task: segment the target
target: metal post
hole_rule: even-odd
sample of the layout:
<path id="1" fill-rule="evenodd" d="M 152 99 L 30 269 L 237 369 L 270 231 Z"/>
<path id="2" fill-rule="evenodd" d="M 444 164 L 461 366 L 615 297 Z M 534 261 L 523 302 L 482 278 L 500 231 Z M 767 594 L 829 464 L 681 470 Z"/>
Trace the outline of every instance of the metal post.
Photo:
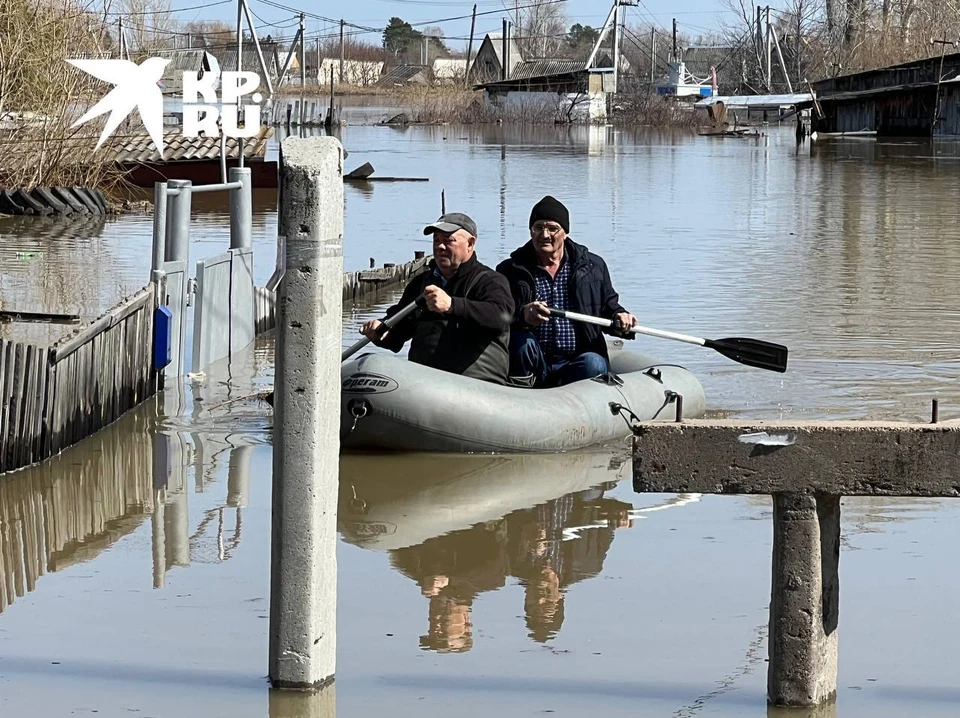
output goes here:
<path id="1" fill-rule="evenodd" d="M 155 182 L 154 189 L 153 240 L 153 252 L 151 268 L 152 272 L 159 271 L 165 259 L 166 245 L 167 182 Z"/>
<path id="2" fill-rule="evenodd" d="M 674 17 L 672 27 L 672 58 L 674 62 L 678 61 L 677 42 L 677 22 Z"/>
<path id="3" fill-rule="evenodd" d="M 166 182 L 168 189 L 178 191 L 168 198 L 168 203 L 166 221 L 166 240 L 165 261 L 189 261 L 189 239 L 191 204 L 191 181 L 187 180 L 171 179 Z"/>
<path id="4" fill-rule="evenodd" d="M 286 272 L 277 296 L 277 335 L 275 380 L 269 674 L 273 687 L 309 690 L 332 683 L 335 675 L 337 575 L 336 566 L 339 434 L 343 239 L 343 147 L 335 137 L 287 137 L 281 147 L 279 234 L 286 236 Z"/>
<path id="5" fill-rule="evenodd" d="M 242 72 L 243 35 L 242 26 L 244 14 L 244 0 L 238 0 L 237 25 L 237 72 Z M 238 167 L 244 167 L 244 144 L 241 138 L 237 138 L 238 150 Z M 239 120 L 239 115 L 242 109 L 242 100 L 238 96 L 237 101 L 238 122 Z M 247 123 L 244 118 L 244 125 Z"/>
<path id="6" fill-rule="evenodd" d="M 236 168 L 229 169 L 229 182 L 241 182 L 241 188 L 229 190 L 230 208 L 230 249 L 247 249 L 252 248 L 252 172 L 250 167 Z"/>

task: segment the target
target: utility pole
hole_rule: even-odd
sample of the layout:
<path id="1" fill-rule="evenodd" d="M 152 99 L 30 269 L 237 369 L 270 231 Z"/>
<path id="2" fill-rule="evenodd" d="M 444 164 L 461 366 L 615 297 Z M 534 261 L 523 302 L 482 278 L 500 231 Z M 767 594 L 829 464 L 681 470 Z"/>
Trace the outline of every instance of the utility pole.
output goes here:
<path id="1" fill-rule="evenodd" d="M 465 87 L 469 87 L 469 75 L 471 64 L 472 47 L 473 43 L 477 10 L 477 6 L 475 3 L 473 6 L 470 36 L 468 44 L 467 59 L 465 74 Z"/>
<path id="2" fill-rule="evenodd" d="M 672 25 L 672 58 L 675 62 L 679 59 L 677 51 L 677 22 L 674 17 Z"/>
<path id="3" fill-rule="evenodd" d="M 619 35 L 621 28 L 619 20 L 619 14 L 620 0 L 614 0 L 613 35 L 613 61 L 614 65 L 613 72 L 613 83 L 614 93 L 618 92 L 619 58 Z"/>
<path id="4" fill-rule="evenodd" d="M 305 29 L 305 15 L 301 12 L 299 22 L 299 27 L 300 41 L 299 45 L 300 55 L 299 61 L 300 65 L 301 85 L 300 114 L 300 131 L 303 132 L 303 128 L 306 120 L 305 100 L 306 94 L 306 70 Z"/>
<path id="5" fill-rule="evenodd" d="M 651 61 L 650 78 L 651 85 L 653 85 L 655 81 L 656 55 L 656 43 L 657 33 L 655 28 L 651 28 L 651 53 L 650 57 Z"/>
<path id="6" fill-rule="evenodd" d="M 125 46 L 123 26 L 123 20 L 122 16 L 118 18 L 118 51 L 120 60 L 125 58 Z"/>
<path id="7" fill-rule="evenodd" d="M 502 18 L 502 37 L 501 60 L 502 64 L 501 75 L 501 80 L 507 80 L 507 57 L 506 59 L 507 51 L 507 18 Z"/>
<path id="8" fill-rule="evenodd" d="M 764 73 L 762 57 L 763 53 L 762 9 L 761 7 L 757 6 L 756 11 L 755 42 L 755 54 L 758 65 L 758 84 L 762 83 L 764 79 Z"/>
<path id="9" fill-rule="evenodd" d="M 344 29 L 345 23 L 342 18 L 340 21 L 340 40 L 339 81 L 342 85 L 344 81 Z"/>
<path id="10" fill-rule="evenodd" d="M 766 8 L 766 45 L 765 49 L 766 57 L 766 84 L 768 92 L 772 92 L 772 42 L 771 9 L 769 5 Z"/>

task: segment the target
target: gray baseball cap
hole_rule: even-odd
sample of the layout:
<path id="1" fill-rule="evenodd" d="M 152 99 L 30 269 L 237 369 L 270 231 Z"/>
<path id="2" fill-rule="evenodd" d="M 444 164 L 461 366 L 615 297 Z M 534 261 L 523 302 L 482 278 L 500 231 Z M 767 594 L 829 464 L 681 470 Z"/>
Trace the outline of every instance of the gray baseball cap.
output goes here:
<path id="1" fill-rule="evenodd" d="M 435 222 L 425 227 L 423 231 L 424 235 L 432 234 L 436 229 L 442 232 L 451 233 L 463 229 L 470 233 L 473 237 L 477 237 L 477 228 L 476 224 L 468 215 L 461 213 L 448 213 L 443 215 Z"/>

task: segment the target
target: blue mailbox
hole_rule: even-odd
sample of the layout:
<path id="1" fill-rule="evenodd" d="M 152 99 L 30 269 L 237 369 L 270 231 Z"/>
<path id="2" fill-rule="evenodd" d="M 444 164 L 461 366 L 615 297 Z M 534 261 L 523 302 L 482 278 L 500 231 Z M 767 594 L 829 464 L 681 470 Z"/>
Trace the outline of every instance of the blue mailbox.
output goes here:
<path id="1" fill-rule="evenodd" d="M 154 370 L 159 371 L 166 367 L 171 361 L 173 332 L 173 313 L 167 306 L 159 306 L 155 311 L 154 344 Z"/>

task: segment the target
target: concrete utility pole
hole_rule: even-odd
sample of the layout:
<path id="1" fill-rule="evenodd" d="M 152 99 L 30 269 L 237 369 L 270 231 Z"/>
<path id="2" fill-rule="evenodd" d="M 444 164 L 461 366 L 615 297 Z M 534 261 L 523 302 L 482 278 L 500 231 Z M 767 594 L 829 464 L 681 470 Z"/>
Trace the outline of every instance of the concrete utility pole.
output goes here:
<path id="1" fill-rule="evenodd" d="M 300 117 L 300 130 L 302 133 L 306 118 L 306 53 L 305 44 L 306 40 L 305 35 L 305 15 L 301 12 L 299 20 L 299 29 L 300 41 L 299 45 L 300 55 L 299 59 L 301 80 Z"/>
<path id="2" fill-rule="evenodd" d="M 672 57 L 675 62 L 679 60 L 677 48 L 677 22 L 674 17 L 672 25 Z"/>
<path id="3" fill-rule="evenodd" d="M 339 65 L 339 81 L 342 85 L 344 81 L 344 59 L 345 55 L 344 42 L 344 29 L 345 23 L 342 18 L 340 21 L 340 39 L 339 48 L 340 52 Z"/>
<path id="4" fill-rule="evenodd" d="M 657 34 L 655 28 L 651 28 L 651 60 L 650 81 L 652 86 L 655 81 L 656 59 L 656 40 Z"/>
<path id="5" fill-rule="evenodd" d="M 467 53 L 467 60 L 465 76 L 465 87 L 469 87 L 469 76 L 471 61 L 473 40 L 474 40 L 475 25 L 477 9 L 477 5 L 474 3 L 472 15 L 470 36 Z"/>
<path id="6" fill-rule="evenodd" d="M 771 38 L 772 34 L 771 17 L 771 9 L 769 5 L 766 8 L 766 45 L 765 49 L 766 67 L 766 85 L 768 92 L 772 92 L 772 45 Z"/>
<path id="7" fill-rule="evenodd" d="M 338 496 L 343 229 L 343 148 L 335 137 L 287 138 L 281 144 L 279 234 L 286 237 L 286 272 L 278 288 L 273 472 L 269 676 L 274 687 L 310 691 L 331 684 L 335 677 L 337 576 L 336 549 L 336 521 Z"/>
<path id="8" fill-rule="evenodd" d="M 614 92 L 618 92 L 619 60 L 619 35 L 621 30 L 619 14 L 620 15 L 619 8 L 620 4 L 619 0 L 615 0 L 614 4 L 613 31 L 613 61 L 614 65 L 613 72 L 613 78 Z"/>

